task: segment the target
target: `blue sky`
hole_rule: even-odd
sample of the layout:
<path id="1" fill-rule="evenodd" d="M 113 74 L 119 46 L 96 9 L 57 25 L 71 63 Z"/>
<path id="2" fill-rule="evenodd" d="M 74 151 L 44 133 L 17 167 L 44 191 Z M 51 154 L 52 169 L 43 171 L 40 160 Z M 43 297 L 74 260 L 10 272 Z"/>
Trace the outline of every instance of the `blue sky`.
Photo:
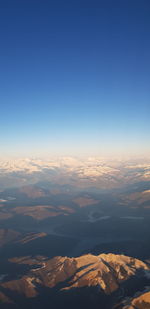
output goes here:
<path id="1" fill-rule="evenodd" d="M 150 149 L 150 62 L 150 0 L 112 0 L 95 1 L 71 0 L 67 1 L 57 0 L 53 1 L 25 0 L 0 0 L 0 7 L 0 108 L 1 112 L 0 133 L 1 155 L 18 155 L 22 156 L 51 154 L 55 155 L 77 155 L 129 154 L 148 154 Z"/>

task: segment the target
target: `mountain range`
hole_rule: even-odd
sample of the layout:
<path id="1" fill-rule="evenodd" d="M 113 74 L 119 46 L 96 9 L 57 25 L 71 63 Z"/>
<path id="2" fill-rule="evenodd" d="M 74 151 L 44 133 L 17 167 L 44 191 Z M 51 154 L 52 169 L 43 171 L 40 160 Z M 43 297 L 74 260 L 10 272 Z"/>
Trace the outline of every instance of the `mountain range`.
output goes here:
<path id="1" fill-rule="evenodd" d="M 17 273 L 8 274 L 3 273 L 0 277 L 0 299 L 2 308 L 24 308 L 28 305 L 39 308 L 42 301 L 46 309 L 50 307 L 53 300 L 53 308 L 60 308 L 61 301 L 63 304 L 63 308 L 74 308 L 78 305 L 80 309 L 81 303 L 89 309 L 91 305 L 94 308 L 137 308 L 142 309 L 150 308 L 150 266 L 148 262 L 143 262 L 137 259 L 122 255 L 110 254 L 96 255 L 88 254 L 73 258 L 59 256 L 49 259 L 44 256 L 30 256 L 10 258 L 9 263 L 15 267 L 19 265 Z M 39 306 L 37 305 L 39 301 Z"/>
<path id="2" fill-rule="evenodd" d="M 6 309 L 29 308 L 66 308 L 121 309 L 143 309 L 150 308 L 150 211 L 150 167 L 149 160 L 108 160 L 101 158 L 59 158 L 54 160 L 21 159 L 13 161 L 2 161 L 0 167 L 0 307 Z"/>

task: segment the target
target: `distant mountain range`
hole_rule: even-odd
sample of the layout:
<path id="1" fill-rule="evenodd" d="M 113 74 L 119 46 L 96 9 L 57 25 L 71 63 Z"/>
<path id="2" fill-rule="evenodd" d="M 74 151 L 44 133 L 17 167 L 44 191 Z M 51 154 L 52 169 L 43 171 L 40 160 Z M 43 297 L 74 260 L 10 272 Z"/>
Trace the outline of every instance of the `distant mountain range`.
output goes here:
<path id="1" fill-rule="evenodd" d="M 27 159 L 11 161 L 1 161 L 0 166 L 0 309 L 25 309 L 30 308 L 43 309 L 71 309 L 83 308 L 90 309 L 150 309 L 150 189 L 150 165 L 148 160 L 142 161 L 133 160 L 128 161 L 114 160 L 107 161 L 102 158 L 87 158 L 81 159 L 68 157 L 55 160 L 45 160 Z"/>
<path id="2" fill-rule="evenodd" d="M 144 162 L 135 160 L 128 161 L 120 160 L 107 160 L 103 158 L 94 157 L 86 158 L 81 158 L 64 157 L 62 158 L 47 160 L 32 159 L 4 160 L 0 160 L 0 183 L 3 188 L 28 184 L 36 183 L 39 181 L 51 181 L 54 183 L 64 184 L 69 183 L 78 187 L 96 186 L 98 188 L 105 189 L 109 186 L 110 189 L 119 187 L 124 185 L 128 183 L 132 183 L 136 181 L 146 181 L 150 180 L 150 165 L 149 160 L 145 160 Z"/>

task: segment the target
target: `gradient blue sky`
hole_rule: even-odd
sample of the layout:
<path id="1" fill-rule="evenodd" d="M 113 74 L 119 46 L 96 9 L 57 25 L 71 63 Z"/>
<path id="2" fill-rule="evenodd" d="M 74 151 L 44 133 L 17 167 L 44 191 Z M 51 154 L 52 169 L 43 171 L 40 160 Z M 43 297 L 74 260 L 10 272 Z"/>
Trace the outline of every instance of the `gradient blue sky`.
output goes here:
<path id="1" fill-rule="evenodd" d="M 144 0 L 84 0 L 41 0 L 0 0 L 0 110 L 1 114 L 0 127 L 0 138 L 1 156 L 10 155 L 24 156 L 49 154 L 56 155 L 81 155 L 127 154 L 148 154 L 150 150 L 150 18 L 150 0 Z"/>

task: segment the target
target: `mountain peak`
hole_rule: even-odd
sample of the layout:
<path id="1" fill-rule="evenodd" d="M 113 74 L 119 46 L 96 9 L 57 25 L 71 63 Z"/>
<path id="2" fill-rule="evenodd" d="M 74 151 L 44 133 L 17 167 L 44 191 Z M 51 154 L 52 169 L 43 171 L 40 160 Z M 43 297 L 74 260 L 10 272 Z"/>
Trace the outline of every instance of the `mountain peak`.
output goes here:
<path id="1" fill-rule="evenodd" d="M 132 298 L 138 290 L 140 282 L 143 291 L 148 284 L 150 287 L 150 266 L 147 264 L 135 258 L 122 255 L 117 255 L 110 253 L 106 254 L 101 254 L 96 256 L 91 254 L 87 254 L 77 257 L 57 256 L 51 259 L 43 256 L 36 256 L 32 257 L 30 256 L 14 258 L 9 260 L 10 263 L 23 264 L 27 266 L 27 270 L 24 274 L 20 275 L 12 280 L 8 280 L 7 277 L 1 278 L 0 287 L 3 291 L 7 290 L 16 295 L 24 295 L 25 298 L 35 298 L 39 296 L 40 291 L 39 287 L 57 291 L 57 293 L 71 293 L 77 289 L 78 292 L 88 288 L 90 294 L 90 290 L 95 291 L 100 298 L 108 295 L 111 297 L 113 304 L 113 293 L 119 291 L 124 299 L 126 289 L 132 280 Z M 3 294 L 0 298 L 1 302 L 8 302 L 7 295 Z M 131 303 L 135 299 L 128 300 L 127 305 Z M 124 304 L 119 308 L 123 308 Z M 134 301 L 139 301 L 139 299 Z"/>

